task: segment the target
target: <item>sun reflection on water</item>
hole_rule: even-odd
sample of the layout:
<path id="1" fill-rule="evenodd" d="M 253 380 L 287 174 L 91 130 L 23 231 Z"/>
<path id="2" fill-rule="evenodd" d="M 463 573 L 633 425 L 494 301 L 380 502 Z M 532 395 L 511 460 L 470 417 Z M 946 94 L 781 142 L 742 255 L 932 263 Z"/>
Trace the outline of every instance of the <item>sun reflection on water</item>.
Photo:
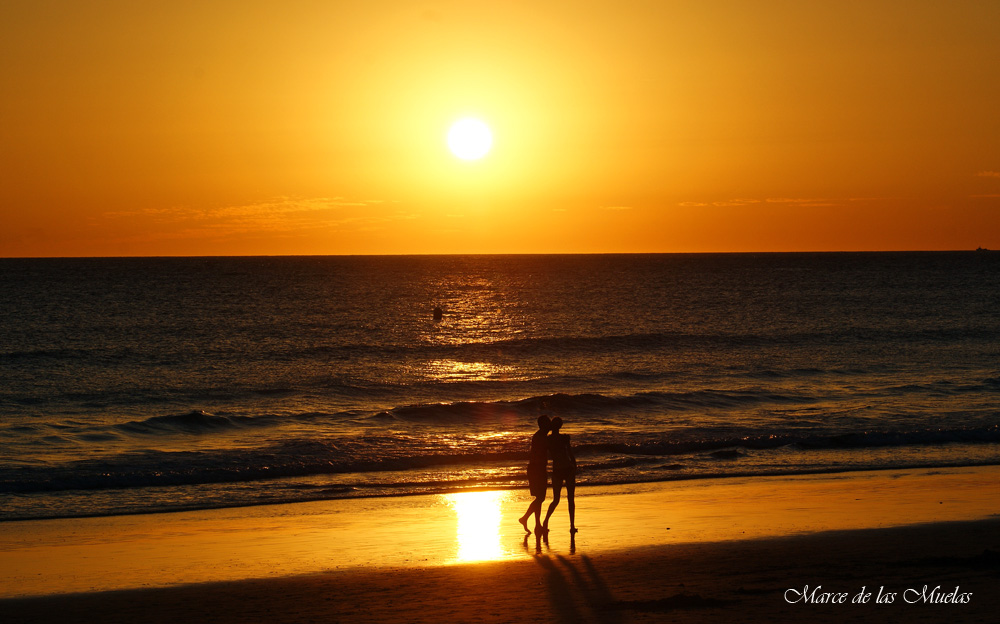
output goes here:
<path id="1" fill-rule="evenodd" d="M 457 549 L 456 560 L 460 562 L 484 561 L 501 559 L 508 555 L 501 543 L 501 503 L 508 496 L 507 492 L 489 491 L 491 492 L 467 492 L 442 495 L 457 515 L 457 529 L 456 533 Z"/>
<path id="2" fill-rule="evenodd" d="M 465 362 L 447 359 L 440 359 L 427 362 L 426 367 L 427 376 L 436 381 L 444 382 L 508 380 L 519 379 L 518 371 L 512 366 L 498 364 L 486 362 Z"/>

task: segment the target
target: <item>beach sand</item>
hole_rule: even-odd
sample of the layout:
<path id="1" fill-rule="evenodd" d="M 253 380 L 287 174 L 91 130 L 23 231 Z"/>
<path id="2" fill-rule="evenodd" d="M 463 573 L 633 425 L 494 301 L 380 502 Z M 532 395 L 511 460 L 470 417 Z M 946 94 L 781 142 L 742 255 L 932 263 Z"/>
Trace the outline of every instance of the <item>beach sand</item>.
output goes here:
<path id="1" fill-rule="evenodd" d="M 139 516 L 5 523 L 0 538 L 0 614 L 9 622 L 381 622 L 388 621 L 701 622 L 816 621 L 997 622 L 1000 596 L 1000 467 L 903 470 L 786 477 L 719 479 L 580 489 L 577 497 L 578 535 L 570 539 L 564 501 L 556 512 L 548 540 L 526 537 L 516 520 L 528 502 L 525 491 L 384 499 L 363 499 Z M 818 586 L 846 603 L 805 603 L 799 595 Z M 949 602 L 923 601 L 934 589 Z"/>

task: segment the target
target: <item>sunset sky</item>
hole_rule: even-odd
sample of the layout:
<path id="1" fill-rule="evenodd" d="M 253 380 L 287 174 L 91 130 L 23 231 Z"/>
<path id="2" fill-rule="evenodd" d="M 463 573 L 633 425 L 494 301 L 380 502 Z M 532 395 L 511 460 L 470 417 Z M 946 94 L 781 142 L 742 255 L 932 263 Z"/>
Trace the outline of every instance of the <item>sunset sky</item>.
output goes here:
<path id="1" fill-rule="evenodd" d="M 770 0 L 624 1 L 229 1 L 11 0 L 0 4 L 0 133 L 0 256 L 56 256 L 626 252 L 963 249 L 1000 248 L 1000 5 L 996 0 L 841 0 L 821 3 Z M 463 162 L 449 152 L 446 137 L 452 121 L 476 116 L 493 131 L 493 148 L 482 160 Z"/>

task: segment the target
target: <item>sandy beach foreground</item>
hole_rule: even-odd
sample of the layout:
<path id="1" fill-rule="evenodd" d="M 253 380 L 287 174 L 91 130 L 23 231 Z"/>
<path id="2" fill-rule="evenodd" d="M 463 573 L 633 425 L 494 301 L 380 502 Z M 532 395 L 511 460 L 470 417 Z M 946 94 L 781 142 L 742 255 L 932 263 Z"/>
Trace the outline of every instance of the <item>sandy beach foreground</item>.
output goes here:
<path id="1" fill-rule="evenodd" d="M 557 510 L 548 540 L 525 537 L 516 521 L 528 501 L 523 491 L 343 501 L 140 516 L 6 523 L 0 536 L 0 610 L 10 622 L 270 622 L 417 621 L 686 622 L 825 621 L 992 622 L 1000 608 L 1000 467 L 986 467 L 677 482 L 581 490 L 578 494 L 578 536 L 571 540 L 564 509 Z"/>

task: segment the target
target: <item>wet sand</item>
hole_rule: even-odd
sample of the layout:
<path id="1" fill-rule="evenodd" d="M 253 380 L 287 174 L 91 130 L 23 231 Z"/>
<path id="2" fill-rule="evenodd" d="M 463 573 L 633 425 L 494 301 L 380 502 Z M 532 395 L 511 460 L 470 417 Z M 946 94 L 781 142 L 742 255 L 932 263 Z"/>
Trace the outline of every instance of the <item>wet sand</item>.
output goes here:
<path id="1" fill-rule="evenodd" d="M 524 491 L 341 501 L 125 517 L 6 523 L 0 538 L 0 610 L 16 622 L 104 622 L 569 621 L 877 621 L 938 622 L 993 621 L 1000 608 L 1000 467 L 990 467 L 677 482 L 578 490 L 578 535 L 571 541 L 564 502 L 556 512 L 548 540 L 526 537 L 516 519 L 528 502 Z M 808 587 L 846 597 L 846 603 L 790 601 Z M 863 586 L 869 600 L 852 604 Z"/>

